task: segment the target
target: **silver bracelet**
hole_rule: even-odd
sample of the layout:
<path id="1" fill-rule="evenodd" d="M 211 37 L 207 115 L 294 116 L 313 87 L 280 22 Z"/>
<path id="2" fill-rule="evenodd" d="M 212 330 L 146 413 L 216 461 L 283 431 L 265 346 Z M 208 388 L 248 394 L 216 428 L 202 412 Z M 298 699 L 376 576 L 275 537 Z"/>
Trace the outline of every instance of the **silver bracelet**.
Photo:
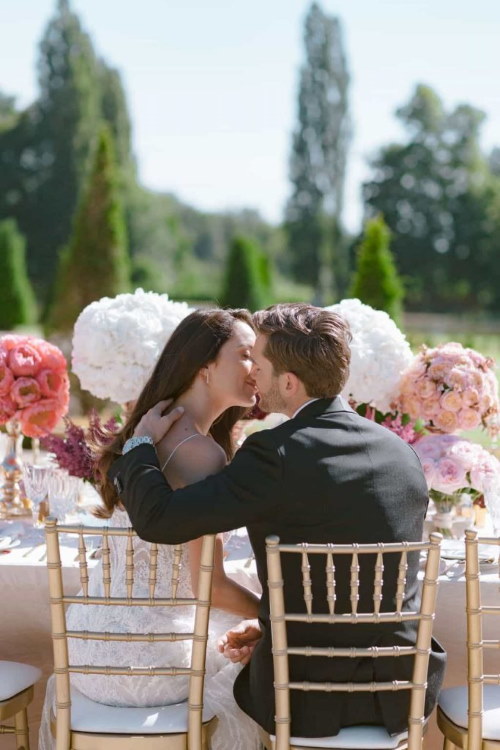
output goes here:
<path id="1" fill-rule="evenodd" d="M 126 441 L 123 446 L 122 455 L 127 453 L 138 446 L 142 444 L 151 444 L 154 448 L 154 443 L 153 439 L 149 436 L 133 436 Z"/>

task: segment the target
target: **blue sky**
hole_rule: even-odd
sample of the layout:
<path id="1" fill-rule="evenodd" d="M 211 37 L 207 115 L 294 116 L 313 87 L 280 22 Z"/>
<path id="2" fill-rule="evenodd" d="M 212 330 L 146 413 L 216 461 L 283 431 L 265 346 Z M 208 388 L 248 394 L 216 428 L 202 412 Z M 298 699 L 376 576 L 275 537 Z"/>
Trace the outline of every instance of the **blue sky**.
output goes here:
<path id="1" fill-rule="evenodd" d="M 209 210 L 247 206 L 257 208 L 268 220 L 279 221 L 289 191 L 288 160 L 291 134 L 295 121 L 295 99 L 302 52 L 302 21 L 310 3 L 305 0 L 134 0 L 71 0 L 99 53 L 122 72 L 133 123 L 133 140 L 142 182 L 150 188 L 172 192 L 195 206 Z M 483 133 L 483 146 L 500 145 L 500 2 L 494 0 L 322 0 L 323 9 L 342 18 L 351 77 L 351 110 L 355 133 L 350 152 L 344 221 L 355 232 L 361 219 L 360 183 L 370 173 L 365 160 L 381 145 L 402 136 L 393 111 L 408 99 L 417 81 L 433 85 L 448 107 L 464 100 L 484 110 L 488 117 Z M 18 103 L 25 106 L 36 97 L 36 46 L 54 9 L 56 0 L 0 0 L 0 90 L 18 97 Z"/>

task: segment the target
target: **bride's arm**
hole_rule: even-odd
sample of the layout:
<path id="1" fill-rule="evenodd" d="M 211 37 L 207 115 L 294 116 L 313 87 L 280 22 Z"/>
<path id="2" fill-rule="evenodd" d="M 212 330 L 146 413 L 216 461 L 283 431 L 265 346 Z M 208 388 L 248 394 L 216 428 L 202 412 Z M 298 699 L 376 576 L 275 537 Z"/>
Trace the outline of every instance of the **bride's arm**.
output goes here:
<path id="1" fill-rule="evenodd" d="M 195 439 L 179 447 L 169 466 L 169 479 L 174 486 L 186 486 L 218 472 L 224 468 L 226 461 L 221 448 L 210 438 L 204 439 Z M 212 606 L 235 614 L 247 619 L 257 618 L 259 598 L 249 590 L 234 581 L 225 574 L 223 563 L 223 546 L 222 535 L 217 535 L 215 547 L 214 568 L 212 590 Z M 190 570 L 193 593 L 197 594 L 202 537 L 189 542 L 189 548 Z"/>
<path id="2" fill-rule="evenodd" d="M 247 619 L 257 618 L 259 600 L 257 596 L 227 576 L 224 570 L 223 561 L 223 544 L 222 535 L 217 535 L 216 539 L 212 593 L 212 606 L 232 613 Z M 189 542 L 189 550 L 190 568 L 193 591 L 197 593 L 202 538 Z"/>

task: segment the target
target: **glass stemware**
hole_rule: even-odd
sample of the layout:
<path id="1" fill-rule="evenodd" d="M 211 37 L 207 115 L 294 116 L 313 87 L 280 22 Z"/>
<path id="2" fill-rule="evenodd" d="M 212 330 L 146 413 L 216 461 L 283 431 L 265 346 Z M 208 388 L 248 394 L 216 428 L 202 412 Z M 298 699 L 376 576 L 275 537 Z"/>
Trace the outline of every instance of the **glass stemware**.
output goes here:
<path id="1" fill-rule="evenodd" d="M 26 495 L 32 503 L 33 523 L 34 527 L 39 528 L 43 527 L 43 523 L 40 517 L 40 506 L 42 502 L 46 500 L 48 492 L 48 477 L 52 471 L 51 466 L 43 466 L 35 464 L 24 463 L 22 467 L 22 476 Z"/>
<path id="2" fill-rule="evenodd" d="M 76 502 L 79 494 L 81 482 L 77 477 L 70 476 L 66 471 L 58 468 L 53 468 L 48 478 L 48 493 L 50 510 L 50 514 L 58 519 L 59 523 L 64 522 L 66 516 L 75 510 Z"/>
<path id="3" fill-rule="evenodd" d="M 486 478 L 483 483 L 484 491 L 484 498 L 485 504 L 490 516 L 493 528 L 493 532 L 494 536 L 500 536 L 500 475 L 496 474 L 492 474 Z"/>

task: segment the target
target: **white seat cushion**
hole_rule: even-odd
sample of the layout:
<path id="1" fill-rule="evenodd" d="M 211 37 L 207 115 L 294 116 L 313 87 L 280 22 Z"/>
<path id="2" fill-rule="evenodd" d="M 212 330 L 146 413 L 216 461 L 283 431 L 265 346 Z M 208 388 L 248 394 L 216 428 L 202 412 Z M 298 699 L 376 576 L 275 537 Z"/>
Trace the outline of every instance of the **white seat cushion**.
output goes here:
<path id="1" fill-rule="evenodd" d="M 290 744 L 304 747 L 336 749 L 334 748 L 377 750 L 391 750 L 398 747 L 399 744 L 407 739 L 408 733 L 406 732 L 397 735 L 391 736 L 383 726 L 357 726 L 342 728 L 336 736 L 329 737 L 307 738 L 291 737 Z M 271 738 L 274 742 L 275 737 L 271 734 Z"/>
<path id="2" fill-rule="evenodd" d="M 127 734 L 169 734 L 187 732 L 187 702 L 164 706 L 154 707 L 116 707 L 94 702 L 75 689 L 71 687 L 71 730 L 76 731 L 94 733 Z M 203 714 L 203 722 L 207 722 L 214 717 L 214 713 L 204 707 Z"/>
<path id="3" fill-rule="evenodd" d="M 460 686 L 442 690 L 440 694 L 438 704 L 441 709 L 452 722 L 457 725 L 464 728 L 468 726 L 468 718 L 467 714 L 468 700 L 467 686 Z M 485 685 L 483 689 L 483 739 L 494 740 L 500 740 L 500 686 L 494 685 Z"/>
<path id="4" fill-rule="evenodd" d="M 6 661 L 0 661 L 0 701 L 4 701 L 27 689 L 36 683 L 42 675 L 41 670 L 33 666 L 21 663 Z"/>

